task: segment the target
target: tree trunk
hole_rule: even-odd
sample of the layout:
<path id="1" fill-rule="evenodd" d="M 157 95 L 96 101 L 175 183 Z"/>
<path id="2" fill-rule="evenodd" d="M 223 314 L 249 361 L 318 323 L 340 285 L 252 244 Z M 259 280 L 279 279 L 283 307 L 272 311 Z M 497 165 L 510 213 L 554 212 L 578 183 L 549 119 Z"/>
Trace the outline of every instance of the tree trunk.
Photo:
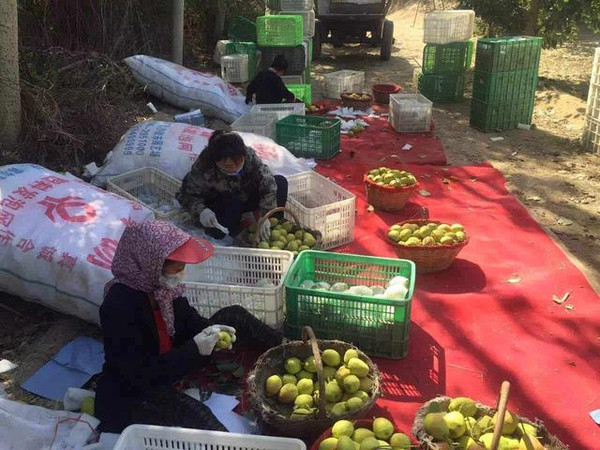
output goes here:
<path id="1" fill-rule="evenodd" d="M 17 0 L 0 0 L 0 125 L 0 146 L 3 150 L 8 146 L 13 146 L 18 140 L 21 127 L 21 108 L 19 78 L 18 29 L 17 12 Z"/>
<path id="2" fill-rule="evenodd" d="M 206 6 L 206 26 L 205 31 L 206 41 L 209 47 L 214 47 L 218 40 L 222 39 L 226 13 L 226 9 L 225 2 L 221 0 L 211 0 Z"/>
<path id="3" fill-rule="evenodd" d="M 531 4 L 528 15 L 524 34 L 530 36 L 536 36 L 538 32 L 538 21 L 540 8 L 541 4 L 541 0 L 531 0 Z"/>

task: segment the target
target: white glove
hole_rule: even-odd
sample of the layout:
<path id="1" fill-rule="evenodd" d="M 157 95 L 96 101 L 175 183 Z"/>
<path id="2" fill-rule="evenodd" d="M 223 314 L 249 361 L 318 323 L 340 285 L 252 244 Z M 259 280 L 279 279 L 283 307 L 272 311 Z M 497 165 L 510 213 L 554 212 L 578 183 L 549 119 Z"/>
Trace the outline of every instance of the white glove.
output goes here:
<path id="1" fill-rule="evenodd" d="M 236 330 L 232 327 L 221 325 L 212 325 L 199 332 L 193 339 L 199 351 L 200 355 L 207 356 L 211 355 L 219 338 L 219 334 L 221 331 L 225 331 L 230 334 L 232 343 L 235 342 L 235 334 Z"/>
<path id="2" fill-rule="evenodd" d="M 199 215 L 199 220 L 202 225 L 207 228 L 216 228 L 220 230 L 225 234 L 229 234 L 229 230 L 221 225 L 218 221 L 215 213 L 209 208 L 205 208 Z"/>
<path id="3" fill-rule="evenodd" d="M 260 240 L 269 242 L 270 241 L 270 237 L 271 229 L 270 222 L 269 220 L 265 220 L 261 226 L 260 230 L 259 231 Z"/>

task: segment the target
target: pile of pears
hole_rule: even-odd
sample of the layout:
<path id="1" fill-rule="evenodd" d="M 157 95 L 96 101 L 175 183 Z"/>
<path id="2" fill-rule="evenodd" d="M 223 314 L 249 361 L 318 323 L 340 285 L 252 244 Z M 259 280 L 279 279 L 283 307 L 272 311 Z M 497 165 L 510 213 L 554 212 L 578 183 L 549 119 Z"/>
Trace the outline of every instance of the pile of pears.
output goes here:
<path id="1" fill-rule="evenodd" d="M 432 222 L 424 225 L 414 223 L 394 224 L 388 231 L 388 238 L 400 245 L 409 246 L 428 246 L 453 245 L 464 241 L 467 237 L 463 225 L 457 223 L 451 225 L 443 223 L 441 224 Z"/>
<path id="2" fill-rule="evenodd" d="M 372 450 L 377 449 L 406 450 L 410 449 L 411 441 L 409 437 L 404 433 L 396 432 L 393 423 L 387 419 L 382 417 L 374 419 L 371 428 L 355 428 L 354 424 L 347 420 L 340 420 L 335 423 L 331 430 L 332 436 L 323 440 L 319 445 L 319 450 Z"/>
<path id="3" fill-rule="evenodd" d="M 371 181 L 378 185 L 387 187 L 402 188 L 411 186 L 417 183 L 416 177 L 412 174 L 408 172 L 400 170 L 387 168 L 388 167 L 382 167 L 369 171 L 367 176 Z"/>
<path id="4" fill-rule="evenodd" d="M 369 377 L 370 369 L 366 362 L 360 359 L 356 350 L 348 349 L 342 357 L 335 349 L 327 349 L 322 352 L 323 370 L 325 381 L 326 408 L 329 416 L 336 417 L 361 408 L 371 397 L 373 382 Z M 320 394 L 316 367 L 314 357 L 311 356 L 303 361 L 296 357 L 288 358 L 284 363 L 285 374 L 280 375 L 276 374 L 268 377 L 265 383 L 265 391 L 267 396 L 276 398 L 280 404 L 293 406 L 290 419 L 300 419 L 315 415 L 318 410 Z"/>
<path id="5" fill-rule="evenodd" d="M 475 450 L 490 450 L 497 417 L 497 413 L 491 416 L 480 411 L 472 399 L 464 397 L 458 397 L 451 400 L 448 407 L 448 411 L 431 412 L 426 415 L 424 421 L 424 429 L 426 433 L 432 436 L 440 449 Z M 517 417 L 508 411 L 506 411 L 498 450 L 546 450 L 538 438 L 536 426 L 526 423 L 520 423 Z"/>
<path id="6" fill-rule="evenodd" d="M 276 218 L 270 218 L 271 232 L 269 241 L 260 241 L 257 247 L 262 249 L 283 250 L 291 251 L 295 255 L 302 251 L 312 249 L 316 244 L 316 238 L 312 233 L 299 227 L 295 224 L 287 220 L 280 221 Z M 255 234 L 257 231 L 257 224 L 252 224 L 249 229 L 251 242 L 254 242 Z"/>

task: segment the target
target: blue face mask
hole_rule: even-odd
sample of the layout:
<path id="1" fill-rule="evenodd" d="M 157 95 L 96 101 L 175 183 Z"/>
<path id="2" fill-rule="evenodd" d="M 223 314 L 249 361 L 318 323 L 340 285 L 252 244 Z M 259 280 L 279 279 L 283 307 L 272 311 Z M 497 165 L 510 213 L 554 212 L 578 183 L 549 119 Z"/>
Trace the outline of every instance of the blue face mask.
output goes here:
<path id="1" fill-rule="evenodd" d="M 227 171 L 219 167 L 219 170 L 223 173 L 229 176 L 235 176 L 239 175 L 242 171 L 244 167 L 244 162 L 242 162 L 242 163 L 239 167 L 239 168 L 233 171 Z"/>

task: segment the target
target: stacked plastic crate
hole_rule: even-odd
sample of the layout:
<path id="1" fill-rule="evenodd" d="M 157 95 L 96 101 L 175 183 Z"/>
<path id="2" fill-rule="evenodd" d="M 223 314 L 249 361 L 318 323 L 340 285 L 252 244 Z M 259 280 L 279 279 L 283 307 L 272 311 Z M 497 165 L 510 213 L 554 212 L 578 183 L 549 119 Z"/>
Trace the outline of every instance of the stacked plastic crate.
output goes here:
<path id="1" fill-rule="evenodd" d="M 500 37 L 481 39 L 477 42 L 475 69 L 473 80 L 473 95 L 470 116 L 470 123 L 473 127 L 485 132 L 514 129 L 520 124 L 526 125 L 531 124 L 538 81 L 538 70 L 541 53 L 542 38 L 534 37 Z"/>
<path id="2" fill-rule="evenodd" d="M 312 103 L 311 75 L 310 66 L 312 59 L 312 40 L 315 30 L 315 16 L 313 0 L 267 0 L 267 15 L 257 18 L 258 46 L 261 56 L 260 67 L 262 71 L 268 69 L 277 55 L 282 54 L 288 62 L 288 67 L 284 80 L 289 90 L 306 103 Z"/>
<path id="3" fill-rule="evenodd" d="M 475 13 L 471 10 L 454 10 L 452 11 L 434 11 L 426 16 L 424 24 L 424 37 L 425 47 L 423 53 L 423 63 L 422 70 L 417 74 L 416 79 L 419 92 L 433 102 L 458 102 L 463 99 L 466 79 L 466 71 L 471 65 L 473 50 L 471 39 L 473 32 Z"/>
<path id="4" fill-rule="evenodd" d="M 215 51 L 215 58 L 218 58 L 221 66 L 221 75 L 224 80 L 233 83 L 244 83 L 254 78 L 258 67 L 259 56 L 256 43 L 256 26 L 252 21 L 242 16 L 239 16 L 232 19 L 228 29 L 228 34 L 229 40 L 218 42 Z"/>
<path id="5" fill-rule="evenodd" d="M 600 46 L 595 51 L 595 55 L 590 84 L 584 129 L 582 140 L 582 144 L 586 149 L 600 153 Z"/>

